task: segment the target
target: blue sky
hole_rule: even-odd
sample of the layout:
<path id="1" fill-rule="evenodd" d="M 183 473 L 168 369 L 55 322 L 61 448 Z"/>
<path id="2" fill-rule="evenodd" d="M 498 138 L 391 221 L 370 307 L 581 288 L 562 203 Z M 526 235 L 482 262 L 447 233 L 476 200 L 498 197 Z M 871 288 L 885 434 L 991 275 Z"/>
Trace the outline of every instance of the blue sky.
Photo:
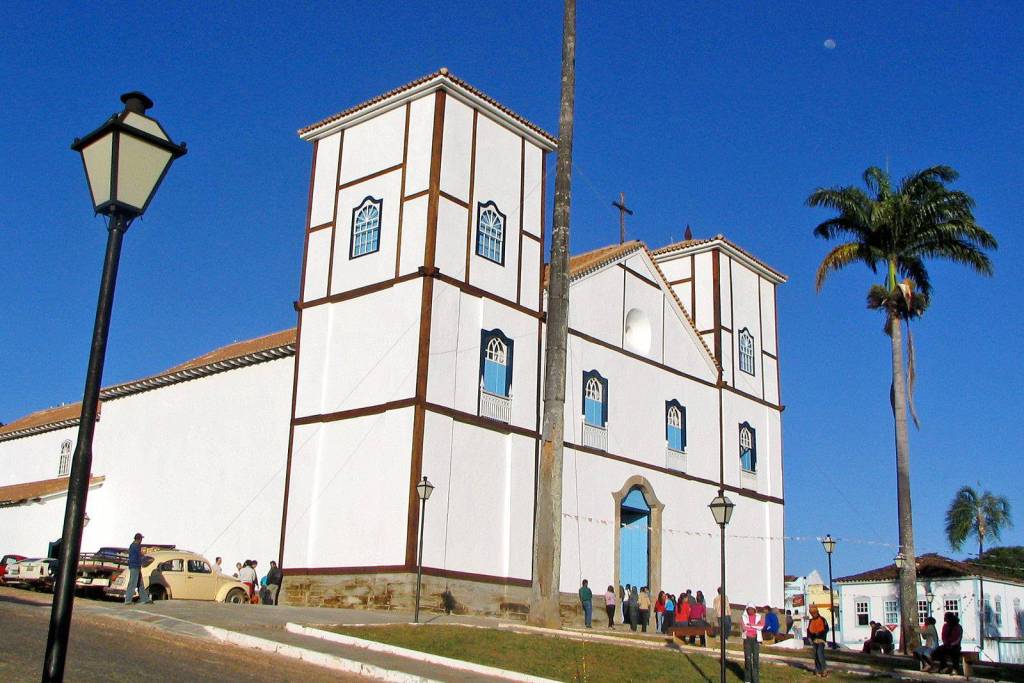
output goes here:
<path id="1" fill-rule="evenodd" d="M 864 309 L 864 295 L 875 278 L 863 267 L 833 277 L 820 296 L 813 291 L 813 272 L 829 246 L 810 233 L 826 214 L 803 207 L 804 198 L 817 186 L 856 183 L 867 165 L 888 165 L 895 177 L 940 162 L 961 171 L 959 186 L 977 198 L 977 219 L 1000 239 L 995 278 L 980 278 L 958 267 L 933 264 L 934 306 L 914 328 L 919 368 L 917 404 L 923 427 L 911 435 L 917 549 L 948 552 L 942 539 L 943 512 L 958 487 L 970 483 L 1009 496 L 1021 525 L 1003 536 L 1006 543 L 1024 544 L 1024 478 L 1017 453 L 1023 373 L 1020 357 L 1020 229 L 1024 114 L 1021 6 L 1014 3 L 814 3 L 582 3 L 579 9 L 572 249 L 578 252 L 618 240 L 617 214 L 609 204 L 623 190 L 635 211 L 628 232 L 655 247 L 681 237 L 687 223 L 699 238 L 722 232 L 791 277 L 779 292 L 787 515 L 787 573 L 826 567 L 816 535 L 841 537 L 834 564 L 837 576 L 888 562 L 896 539 L 893 438 L 888 399 L 889 347 L 880 316 Z M 558 2 L 282 3 L 273 7 L 207 2 L 201 12 L 181 3 L 19 3 L 8 7 L 0 33 L 0 158 L 6 173 L 0 188 L 0 282 L 6 303 L 0 325 L 0 422 L 81 397 L 105 234 L 90 208 L 80 161 L 67 146 L 120 108 L 120 93 L 140 88 L 157 102 L 152 112 L 175 139 L 188 141 L 190 154 L 175 164 L 149 212 L 127 233 L 108 352 L 105 385 L 151 374 L 218 346 L 294 326 L 311 148 L 296 137 L 295 129 L 443 66 L 552 132 L 557 132 L 561 7 Z"/>

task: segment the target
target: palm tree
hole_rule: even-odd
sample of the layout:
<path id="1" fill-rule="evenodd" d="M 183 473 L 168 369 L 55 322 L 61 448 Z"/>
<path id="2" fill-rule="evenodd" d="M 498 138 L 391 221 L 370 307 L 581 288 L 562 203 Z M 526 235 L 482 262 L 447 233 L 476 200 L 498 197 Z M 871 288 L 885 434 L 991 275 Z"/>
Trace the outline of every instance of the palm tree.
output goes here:
<path id="1" fill-rule="evenodd" d="M 855 186 L 816 189 L 807 199 L 808 206 L 831 209 L 838 214 L 816 226 L 813 233 L 822 239 L 846 239 L 827 254 L 817 270 L 816 287 L 820 292 L 828 275 L 853 263 L 864 263 L 876 274 L 881 266 L 886 277 L 882 285 L 872 287 L 868 296 L 868 307 L 885 313 L 885 333 L 890 337 L 892 374 L 890 400 L 895 426 L 899 536 L 900 549 L 908 560 L 900 572 L 900 595 L 916 596 L 916 571 L 911 508 L 909 442 L 907 426 L 908 403 L 914 380 L 913 345 L 908 333 L 908 367 L 904 368 L 902 324 L 923 314 L 929 304 L 932 287 L 925 259 L 940 258 L 965 265 L 983 275 L 992 275 L 993 267 L 984 249 L 997 249 L 996 239 L 976 222 L 973 214 L 974 200 L 965 193 L 946 186 L 958 178 L 958 173 L 949 166 L 933 166 L 907 176 L 894 189 L 888 173 L 877 167 L 867 168 L 862 176 L 867 192 Z M 901 601 L 902 649 L 912 642 L 918 624 L 916 599 L 905 599 Z"/>
<path id="2" fill-rule="evenodd" d="M 970 535 L 976 537 L 978 542 L 978 557 L 980 562 L 984 549 L 985 538 L 999 540 L 1003 528 L 1012 526 L 1010 502 L 1004 497 L 994 495 L 988 491 L 980 494 L 969 486 L 963 486 L 956 494 L 946 514 L 946 535 L 952 549 L 959 551 Z M 984 647 L 985 627 L 989 621 L 985 605 L 983 578 L 979 576 L 980 582 L 980 600 L 982 619 L 980 643 Z"/>
<path id="3" fill-rule="evenodd" d="M 561 623 L 559 598 L 562 510 L 562 471 L 564 436 L 564 414 L 569 298 L 568 256 L 574 109 L 576 20 L 575 0 L 565 0 L 564 7 L 558 156 L 556 170 L 546 334 L 545 385 L 542 441 L 537 474 L 537 490 L 535 508 L 533 578 L 528 623 L 557 629 Z"/>

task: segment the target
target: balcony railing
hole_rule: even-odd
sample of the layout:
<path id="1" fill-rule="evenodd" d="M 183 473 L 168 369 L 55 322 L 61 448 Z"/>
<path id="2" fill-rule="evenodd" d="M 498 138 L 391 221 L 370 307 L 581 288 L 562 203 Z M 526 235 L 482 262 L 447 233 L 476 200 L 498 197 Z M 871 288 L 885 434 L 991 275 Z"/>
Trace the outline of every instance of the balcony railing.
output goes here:
<path id="1" fill-rule="evenodd" d="M 601 427 L 584 422 L 582 433 L 584 446 L 604 451 L 607 451 L 608 445 L 608 434 L 607 427 Z"/>
<path id="2" fill-rule="evenodd" d="M 511 397 L 502 396 L 490 393 L 481 388 L 480 392 L 479 413 L 481 417 L 492 419 L 510 424 L 511 418 Z"/>
<path id="3" fill-rule="evenodd" d="M 666 446 L 666 466 L 667 468 L 683 472 L 686 472 L 686 455 L 685 451 L 679 451 Z"/>

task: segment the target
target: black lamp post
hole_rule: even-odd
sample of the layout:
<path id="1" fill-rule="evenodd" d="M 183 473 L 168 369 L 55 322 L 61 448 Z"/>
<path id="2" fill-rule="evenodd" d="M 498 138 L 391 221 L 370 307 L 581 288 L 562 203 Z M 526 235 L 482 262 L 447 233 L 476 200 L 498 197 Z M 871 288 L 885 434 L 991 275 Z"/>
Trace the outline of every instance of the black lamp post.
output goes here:
<path id="1" fill-rule="evenodd" d="M 88 135 L 75 140 L 71 148 L 81 154 L 95 211 L 108 216 L 108 237 L 82 405 L 77 443 L 71 464 L 61 546 L 42 677 L 43 682 L 62 681 L 73 608 L 73 599 L 91 470 L 93 437 L 109 327 L 123 235 L 133 220 L 144 213 L 173 160 L 185 154 L 187 147 L 172 142 L 159 123 L 144 114 L 154 103 L 141 92 L 129 92 L 120 98 L 126 107 Z"/>
<path id="2" fill-rule="evenodd" d="M 832 563 L 832 554 L 836 545 L 836 540 L 832 538 L 829 533 L 822 541 L 823 548 L 827 554 L 828 560 L 829 581 L 830 603 L 830 615 L 832 639 L 832 648 L 837 649 L 835 637 L 834 599 L 833 588 Z"/>
<path id="3" fill-rule="evenodd" d="M 417 492 L 421 502 L 421 506 L 417 573 L 417 577 L 414 618 L 414 622 L 418 623 L 419 617 L 423 559 L 423 542 L 425 515 L 425 505 L 435 487 L 431 484 L 425 475 L 421 482 L 416 485 Z"/>
<path id="4" fill-rule="evenodd" d="M 720 647 L 720 683 L 726 683 L 726 644 L 725 617 L 729 607 L 726 589 L 726 570 L 725 529 L 731 518 L 735 505 L 729 498 L 724 495 L 724 490 L 720 489 L 717 496 L 713 499 L 709 505 L 715 521 L 720 527 L 720 538 L 721 604 L 722 608 L 719 615 Z"/>

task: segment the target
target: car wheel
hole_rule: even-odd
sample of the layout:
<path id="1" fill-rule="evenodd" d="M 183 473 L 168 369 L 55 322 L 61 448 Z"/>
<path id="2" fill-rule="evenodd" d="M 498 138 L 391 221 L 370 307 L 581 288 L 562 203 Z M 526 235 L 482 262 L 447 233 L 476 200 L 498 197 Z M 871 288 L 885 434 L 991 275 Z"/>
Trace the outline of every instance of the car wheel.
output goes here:
<path id="1" fill-rule="evenodd" d="M 245 604 L 249 602 L 248 596 L 244 590 L 240 588 L 234 588 L 228 592 L 225 598 L 225 603 L 238 604 Z"/>
<path id="2" fill-rule="evenodd" d="M 158 584 L 150 586 L 149 591 L 148 591 L 152 600 L 167 600 L 168 596 L 166 591 L 164 587 Z"/>

